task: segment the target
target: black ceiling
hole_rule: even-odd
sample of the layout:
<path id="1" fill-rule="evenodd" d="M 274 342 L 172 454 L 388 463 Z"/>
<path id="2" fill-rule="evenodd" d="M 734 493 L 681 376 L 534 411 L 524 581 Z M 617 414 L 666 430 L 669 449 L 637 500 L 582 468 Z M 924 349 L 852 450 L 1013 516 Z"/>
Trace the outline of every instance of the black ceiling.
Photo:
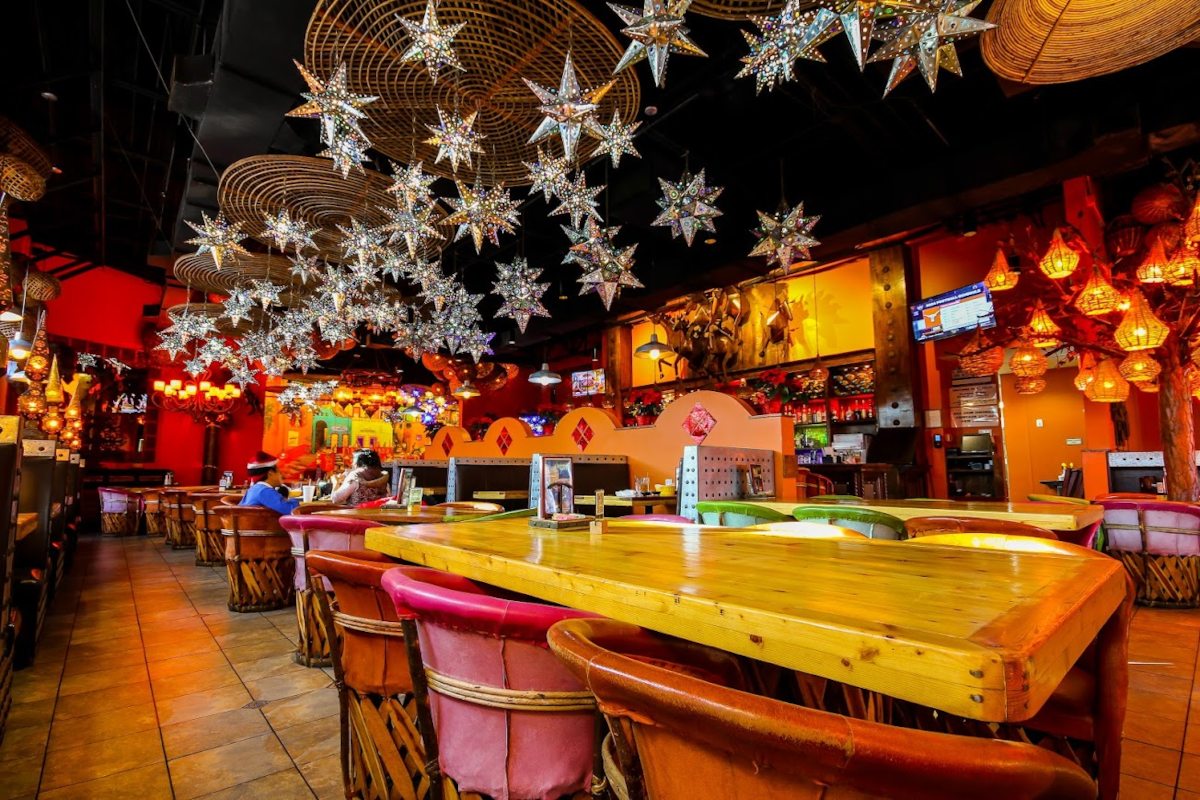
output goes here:
<path id="1" fill-rule="evenodd" d="M 627 292 L 607 315 L 594 295 L 576 299 L 578 269 L 559 265 L 567 241 L 539 195 L 524 205 L 520 232 L 477 256 L 468 240 L 446 252 L 447 269 L 458 269 L 477 293 L 491 289 L 492 263 L 523 251 L 554 283 L 547 300 L 555 319 L 534 321 L 523 338 L 506 319 L 494 322 L 503 339 L 526 347 L 596 325 L 613 314 L 656 307 L 674 295 L 763 274 L 764 262 L 749 259 L 756 209 L 773 210 L 781 200 L 781 165 L 787 199 L 823 216 L 815 234 L 826 243 L 815 254 L 826 259 L 845 255 L 861 242 L 931 225 L 962 224 L 964 214 L 1017 205 L 1071 175 L 1116 173 L 1144 164 L 1162 150 L 1195 143 L 1200 91 L 1200 49 L 1187 48 L 1123 73 L 1073 84 L 1024 90 L 1002 85 L 983 63 L 975 41 L 958 45 L 965 77 L 942 73 L 936 95 L 914 74 L 886 99 L 881 97 L 888 65 L 870 65 L 860 73 L 842 36 L 822 47 L 829 63 L 799 62 L 796 81 L 756 96 L 753 79 L 734 79 L 746 49 L 739 24 L 689 15 L 694 40 L 710 54 L 706 60 L 672 55 L 666 90 L 655 89 L 646 64 L 638 65 L 645 107 L 656 106 L 657 115 L 641 117 L 640 160 L 627 157 L 616 171 L 597 161 L 588 167 L 589 184 L 608 182 L 606 222 L 624 226 L 618 241 L 639 243 L 636 271 L 647 289 Z M 36 0 L 8 10 L 5 26 L 25 33 L 8 37 L 0 109 L 40 139 L 63 170 L 44 201 L 25 208 L 38 242 L 92 261 L 162 278 L 168 252 L 187 249 L 181 221 L 215 205 L 215 170 L 261 152 L 316 153 L 316 124 L 281 116 L 298 102 L 302 84 L 290 61 L 303 53 L 303 34 L 315 0 L 72 0 Z M 705 167 L 710 184 L 725 186 L 714 244 L 687 246 L 649 223 L 657 215 L 658 178 L 679 179 L 686 157 L 693 171 Z M 180 62 L 173 107 L 204 112 L 195 121 L 170 111 L 154 63 L 170 85 L 177 56 L 216 55 Z M 599 0 L 582 3 L 616 31 L 618 18 Z M 59 95 L 57 104 L 39 97 L 44 90 Z M 498 304 L 490 297 L 482 306 L 487 316 Z M 452 195 L 448 180 L 434 187 Z M 558 300 L 560 281 L 570 299 Z"/>

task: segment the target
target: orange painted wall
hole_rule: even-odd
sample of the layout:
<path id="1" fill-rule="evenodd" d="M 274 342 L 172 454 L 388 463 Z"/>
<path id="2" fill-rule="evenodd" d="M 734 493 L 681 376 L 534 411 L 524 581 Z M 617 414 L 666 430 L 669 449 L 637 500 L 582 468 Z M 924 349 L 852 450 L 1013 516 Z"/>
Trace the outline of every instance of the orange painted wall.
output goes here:
<path id="1" fill-rule="evenodd" d="M 1064 461 L 1079 467 L 1083 464 L 1082 451 L 1089 446 L 1084 408 L 1086 401 L 1073 384 L 1074 368 L 1051 369 L 1046 373 L 1047 388 L 1039 395 L 1025 396 L 1015 393 L 1013 374 L 1001 375 L 1002 416 L 1010 497 L 1019 500 L 1031 493 L 1049 493 L 1048 489 L 1039 482 L 1058 478 Z M 1068 445 L 1067 439 L 1081 439 L 1080 445 Z M 1038 427 L 1036 423 L 1040 418 L 1044 426 Z"/>

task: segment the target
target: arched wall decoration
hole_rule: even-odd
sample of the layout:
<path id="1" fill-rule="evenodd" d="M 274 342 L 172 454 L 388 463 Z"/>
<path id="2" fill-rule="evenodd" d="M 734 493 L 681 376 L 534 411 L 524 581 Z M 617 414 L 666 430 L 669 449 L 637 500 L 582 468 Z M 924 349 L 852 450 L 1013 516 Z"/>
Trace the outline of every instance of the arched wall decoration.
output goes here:
<path id="1" fill-rule="evenodd" d="M 606 84 L 626 47 L 605 24 L 573 0 L 440 0 L 437 13 L 442 25 L 468 23 L 455 38 L 453 48 L 466 71 L 444 69 L 435 85 L 422 64 L 400 62 L 409 41 L 396 15 L 420 19 L 427 0 L 320 0 L 310 21 L 305 42 L 305 65 L 317 76 L 328 77 L 341 62 L 347 65 L 350 91 L 381 97 L 368 108 L 363 128 L 375 149 L 398 161 L 424 160 L 425 170 L 452 177 L 448 162 L 435 165 L 436 149 L 423 143 L 430 135 L 425 126 L 439 122 L 435 106 L 467 114 L 479 108 L 475 129 L 487 137 L 480 142 L 486 153 L 476 157 L 473 169 L 460 166 L 457 176 L 465 181 L 474 180 L 476 168 L 484 184 L 528 185 L 523 161 L 535 161 L 537 146 L 527 142 L 540 120 L 537 101 L 521 78 L 557 89 L 568 47 L 583 89 Z M 615 108 L 626 122 L 639 112 L 641 95 L 635 69 L 622 72 L 600 105 L 597 117 L 608 122 Z M 586 158 L 594 147 L 585 140 L 580 157 Z M 552 141 L 542 143 L 561 156 L 560 145 Z"/>

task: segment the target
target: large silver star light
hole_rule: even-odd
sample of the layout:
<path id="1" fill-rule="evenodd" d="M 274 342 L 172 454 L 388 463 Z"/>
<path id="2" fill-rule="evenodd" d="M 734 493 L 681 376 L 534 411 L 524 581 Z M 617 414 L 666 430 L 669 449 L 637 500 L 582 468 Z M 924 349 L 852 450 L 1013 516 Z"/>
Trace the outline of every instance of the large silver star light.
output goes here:
<path id="1" fill-rule="evenodd" d="M 597 122 L 590 129 L 591 134 L 601 142 L 591 155 L 593 157 L 603 154 L 609 155 L 614 168 L 619 166 L 622 154 L 628 154 L 640 158 L 640 154 L 633 144 L 633 135 L 642 122 L 635 121 L 627 125 L 620 121 L 619 113 L 614 109 L 612 121 L 608 126 Z"/>
<path id="2" fill-rule="evenodd" d="M 367 117 L 362 108 L 377 100 L 376 96 L 358 95 L 350 92 L 347 83 L 347 68 L 345 63 L 339 64 L 328 81 L 323 83 L 298 62 L 294 62 L 311 91 L 301 94 L 308 101 L 286 115 L 292 117 L 319 118 L 321 125 L 321 141 L 329 148 L 318 156 L 333 158 L 335 168 L 340 169 L 346 178 L 352 166 L 361 170 L 366 150 L 371 146 L 359 123 Z"/>
<path id="3" fill-rule="evenodd" d="M 819 241 L 810 235 L 812 230 L 819 221 L 821 216 L 804 216 L 804 204 L 800 203 L 785 213 L 781 211 L 773 215 L 757 211 L 761 226 L 754 233 L 760 240 L 748 255 L 753 256 L 766 256 L 768 264 L 776 263 L 786 271 L 797 258 L 807 260 L 811 258 L 810 248 L 819 245 Z"/>
<path id="4" fill-rule="evenodd" d="M 587 187 L 582 169 L 576 175 L 574 180 L 566 182 L 559 192 L 558 197 L 561 202 L 559 206 L 550 212 L 551 215 L 569 214 L 572 227 L 576 228 L 580 226 L 581 220 L 585 217 L 601 221 L 601 217 L 597 209 L 598 201 L 594 198 L 606 188 L 604 185 L 592 188 Z"/>
<path id="5" fill-rule="evenodd" d="M 754 75 L 756 82 L 756 92 L 773 89 L 776 85 L 794 79 L 793 64 L 799 57 L 824 63 L 824 58 L 816 48 L 842 31 L 842 24 L 837 14 L 826 8 L 818 8 L 804 12 L 800 11 L 799 0 L 788 0 L 781 12 L 772 16 L 752 16 L 751 20 L 759 27 L 759 35 L 742 30 L 750 49 L 749 55 L 740 59 L 746 66 L 737 74 L 738 78 Z"/>
<path id="6" fill-rule="evenodd" d="M 519 205 L 501 184 L 485 189 L 477 182 L 471 189 L 460 181 L 456 181 L 459 197 L 446 199 L 454 211 L 445 219 L 446 223 L 459 225 L 453 241 L 460 241 L 469 231 L 478 254 L 485 238 L 498 245 L 500 232 L 513 233 L 519 214 Z"/>
<path id="7" fill-rule="evenodd" d="M 723 187 L 706 187 L 704 168 L 693 177 L 685 171 L 679 182 L 673 183 L 659 178 L 664 197 L 656 201 L 663 210 L 651 225 L 670 227 L 674 239 L 682 235 L 690 248 L 697 230 L 715 231 L 713 220 L 723 214 L 713 205 L 723 191 Z"/>
<path id="8" fill-rule="evenodd" d="M 318 230 L 316 226 L 311 226 L 302 219 L 292 219 L 289 210 L 285 207 L 275 215 L 264 215 L 265 228 L 262 234 L 271 239 L 280 251 L 284 251 L 291 245 L 297 253 L 307 248 L 317 249 L 312 237 Z"/>
<path id="9" fill-rule="evenodd" d="M 224 316 L 230 319 L 231 323 L 235 326 L 239 325 L 243 320 L 249 319 L 251 310 L 254 306 L 254 298 L 249 290 L 245 288 L 239 287 L 232 290 L 223 304 Z"/>
<path id="10" fill-rule="evenodd" d="M 670 52 L 703 57 L 708 56 L 688 36 L 689 30 L 684 24 L 683 16 L 693 0 L 644 0 L 641 14 L 637 9 L 608 2 L 609 7 L 621 18 L 625 25 L 622 32 L 632 40 L 615 69 L 613 75 L 644 59 L 648 59 L 656 86 L 663 87 Z"/>
<path id="11" fill-rule="evenodd" d="M 437 110 L 440 123 L 436 126 L 426 126 L 435 136 L 425 140 L 426 144 L 436 145 L 439 149 L 434 163 L 440 163 L 445 157 L 450 160 L 452 171 L 456 173 L 460 162 L 464 162 L 468 168 L 472 167 L 472 154 L 481 154 L 485 151 L 479 142 L 487 136 L 475 132 L 473 128 L 478 112 L 473 112 L 465 118 L 459 115 L 457 111 L 447 113 L 439 106 Z"/>
<path id="12" fill-rule="evenodd" d="M 593 292 L 599 295 L 606 309 L 610 309 L 613 299 L 620 294 L 621 288 L 640 288 L 644 285 L 632 273 L 633 257 L 637 244 L 618 250 L 613 241 L 620 230 L 620 226 L 605 228 L 597 224 L 595 220 L 589 218 L 581 230 L 562 226 L 572 244 L 562 263 L 574 263 L 583 268 L 585 274 L 577 281 L 582 285 L 580 295 Z"/>
<path id="13" fill-rule="evenodd" d="M 448 67 L 460 70 L 464 70 L 451 46 L 453 39 L 465 25 L 465 22 L 442 27 L 437 20 L 435 0 L 428 0 L 423 19 L 420 23 L 397 15 L 398 21 L 403 25 L 412 41 L 410 47 L 401 57 L 402 62 L 424 61 L 433 82 L 436 83 L 439 71 Z"/>
<path id="14" fill-rule="evenodd" d="M 360 270 L 365 268 L 369 265 L 373 266 L 375 262 L 382 254 L 382 246 L 386 237 L 382 234 L 352 218 L 351 227 L 347 229 L 339 224 L 337 228 L 343 235 L 342 244 L 344 256 L 348 258 L 354 258 Z"/>
<path id="15" fill-rule="evenodd" d="M 893 59 L 892 67 L 884 92 L 884 97 L 918 67 L 931 91 L 936 91 L 938 69 L 945 69 L 961 77 L 962 72 L 954 42 L 997 26 L 992 23 L 968 16 L 983 0 L 923 0 L 920 10 L 900 15 L 892 25 L 882 30 L 876 27 L 875 37 L 884 42 L 868 59 L 869 63 Z"/>
<path id="16" fill-rule="evenodd" d="M 437 177 L 423 172 L 423 162 L 419 161 L 415 165 L 403 166 L 399 165 L 395 162 L 391 162 L 394 180 L 393 184 L 387 188 L 388 192 L 397 196 L 397 202 L 410 208 L 420 205 L 432 205 L 434 201 L 431 185 Z"/>
<path id="17" fill-rule="evenodd" d="M 570 165 L 565 157 L 549 157 L 540 145 L 537 150 L 538 158 L 535 162 L 522 162 L 529 172 L 528 179 L 532 182 L 528 192 L 532 195 L 541 190 L 547 203 L 551 196 L 559 194 L 567 182 L 567 173 Z"/>
<path id="18" fill-rule="evenodd" d="M 594 122 L 599 102 L 615 83 L 613 79 L 602 86 L 585 91 L 581 90 L 571 56 L 568 51 L 565 61 L 558 90 L 548 89 L 528 79 L 523 79 L 532 92 L 537 96 L 544 119 L 529 140 L 530 144 L 538 142 L 557 132 L 562 140 L 564 155 L 568 162 L 574 162 L 576 149 L 582 131 Z"/>
<path id="19" fill-rule="evenodd" d="M 241 222 L 229 223 L 220 212 L 215 219 L 210 218 L 206 212 L 202 212 L 202 223 L 198 225 L 188 220 L 184 221 L 199 234 L 196 238 L 187 240 L 188 244 L 198 245 L 197 254 L 211 253 L 215 266 L 220 270 L 229 257 L 235 255 L 249 255 L 249 252 L 239 243 L 248 236 L 240 232 Z"/>
<path id="20" fill-rule="evenodd" d="M 260 303 L 263 311 L 267 311 L 272 305 L 278 305 L 280 301 L 280 295 L 284 290 L 285 287 L 275 284 L 269 280 L 254 280 L 250 282 L 250 296 Z"/>
<path id="21" fill-rule="evenodd" d="M 907 13 L 919 9 L 927 0 L 838 0 L 832 8 L 838 16 L 855 58 L 861 71 L 867 62 L 870 44 L 873 38 L 876 22 L 884 22 L 895 21 Z"/>
<path id="22" fill-rule="evenodd" d="M 377 207 L 387 216 L 388 221 L 378 229 L 379 232 L 389 234 L 388 244 L 393 245 L 404 242 L 411 257 L 415 258 L 423 245 L 434 240 L 443 238 L 432 224 L 435 210 L 431 207 L 421 205 L 407 206 Z"/>
<path id="23" fill-rule="evenodd" d="M 301 283 L 306 285 L 309 278 L 319 279 L 321 274 L 319 257 L 316 255 L 307 256 L 299 253 L 289 259 L 291 265 L 290 271 L 291 277 L 300 279 Z"/>
<path id="24" fill-rule="evenodd" d="M 493 287 L 493 292 L 503 298 L 504 302 L 496 313 L 499 316 L 512 318 L 516 321 L 520 331 L 524 333 L 531 316 L 549 317 L 550 315 L 540 299 L 550 284 L 536 282 L 542 273 L 541 269 L 530 267 L 526 259 L 521 256 L 508 263 L 496 262 L 497 278 Z"/>

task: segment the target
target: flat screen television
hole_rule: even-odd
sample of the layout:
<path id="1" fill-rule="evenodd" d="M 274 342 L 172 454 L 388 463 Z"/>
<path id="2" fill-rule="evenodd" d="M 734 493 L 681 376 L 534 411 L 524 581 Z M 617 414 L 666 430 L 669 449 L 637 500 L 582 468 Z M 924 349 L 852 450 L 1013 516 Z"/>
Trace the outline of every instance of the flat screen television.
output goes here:
<path id="1" fill-rule="evenodd" d="M 996 325 L 995 312 L 990 290 L 981 282 L 923 300 L 910 306 L 913 330 L 916 341 L 921 342 L 945 338 L 980 328 L 990 328 Z"/>
<path id="2" fill-rule="evenodd" d="M 572 395 L 577 397 L 604 394 L 606 389 L 606 381 L 604 369 L 591 370 L 574 372 L 571 376 Z"/>

